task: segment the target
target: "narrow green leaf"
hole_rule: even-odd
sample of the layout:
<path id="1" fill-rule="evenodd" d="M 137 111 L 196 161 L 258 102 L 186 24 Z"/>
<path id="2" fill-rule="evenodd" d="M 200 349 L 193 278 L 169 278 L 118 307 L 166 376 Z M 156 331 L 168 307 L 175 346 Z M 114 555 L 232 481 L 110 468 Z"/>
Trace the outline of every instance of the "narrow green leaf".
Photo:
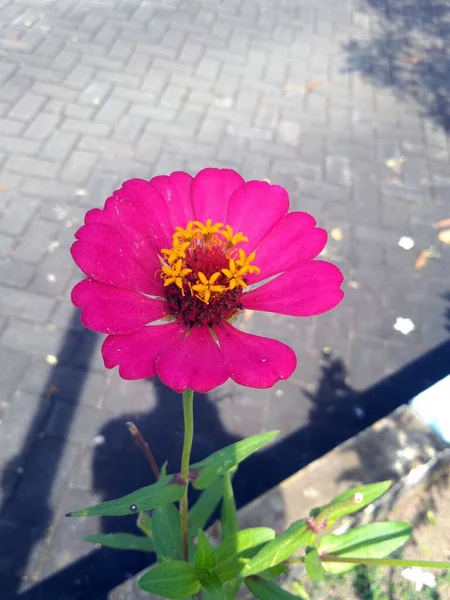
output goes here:
<path id="1" fill-rule="evenodd" d="M 177 501 L 181 498 L 184 492 L 184 486 L 178 483 L 174 483 L 174 475 L 169 475 L 162 478 L 154 484 L 147 486 L 116 500 L 109 501 L 90 507 L 74 511 L 65 515 L 74 517 L 89 516 L 118 516 L 137 513 L 155 508 L 157 506 L 166 504 Z"/>
<path id="2" fill-rule="evenodd" d="M 159 561 L 176 560 L 182 558 L 182 543 L 181 532 L 180 515 L 178 510 L 173 503 L 156 507 L 153 512 L 152 525 L 153 541 L 157 555 Z"/>
<path id="3" fill-rule="evenodd" d="M 169 562 L 157 564 L 141 577 L 138 582 L 139 587 L 148 592 L 173 600 L 178 600 L 195 594 L 201 589 L 201 584 L 195 573 L 194 565 L 181 561 L 173 561 Z"/>
<path id="4" fill-rule="evenodd" d="M 266 581 L 257 577 L 249 577 L 244 580 L 245 585 L 254 596 L 260 600 L 298 600 L 298 597 L 282 589 L 272 582 Z"/>
<path id="5" fill-rule="evenodd" d="M 287 530 L 264 546 L 249 562 L 240 574 L 244 577 L 258 573 L 279 564 L 288 558 L 299 548 L 311 545 L 316 538 L 316 534 L 307 527 L 306 521 L 302 519 L 293 523 Z"/>
<path id="6" fill-rule="evenodd" d="M 209 578 L 205 579 L 202 578 L 202 597 L 205 600 L 227 600 L 223 586 L 223 585 L 217 576 L 210 576 Z"/>
<path id="7" fill-rule="evenodd" d="M 234 467 L 274 439 L 279 433 L 279 431 L 273 431 L 253 436 L 230 445 L 219 451 L 212 454 L 207 458 L 202 461 L 191 466 L 190 469 L 193 476 L 193 486 L 197 489 L 204 489 L 211 485 L 217 478 Z"/>
<path id="8" fill-rule="evenodd" d="M 141 512 L 138 516 L 137 522 L 137 526 L 147 537 L 152 538 L 152 520 L 150 516 L 145 512 Z"/>
<path id="9" fill-rule="evenodd" d="M 226 560 L 248 549 L 269 541 L 275 539 L 275 532 L 273 529 L 264 527 L 256 527 L 254 528 L 250 528 L 239 531 L 227 537 L 214 551 L 218 565 Z"/>
<path id="10" fill-rule="evenodd" d="M 320 541 L 318 547 L 320 555 L 325 555 L 329 559 L 332 555 L 349 558 L 385 558 L 404 544 L 410 537 L 413 529 L 410 524 L 399 521 L 373 523 L 355 528 L 341 535 L 331 534 L 324 536 Z M 358 564 L 346 563 L 336 563 L 322 561 L 325 570 L 332 573 L 342 573 L 353 569 Z"/>
<path id="11" fill-rule="evenodd" d="M 275 538 L 275 533 L 272 529 L 266 528 L 252 528 L 237 532 L 227 537 L 215 550 L 217 565 L 211 572 L 217 575 L 223 583 L 224 582 L 233 579 L 239 574 L 250 559 L 269 541 Z"/>
<path id="12" fill-rule="evenodd" d="M 287 571 L 288 567 L 285 565 L 280 564 L 265 570 L 258 573 L 258 577 L 262 578 L 268 581 L 275 581 L 282 575 Z"/>
<path id="13" fill-rule="evenodd" d="M 204 490 L 189 511 L 188 521 L 189 525 L 189 530 L 195 535 L 199 528 L 202 529 L 204 528 L 216 509 L 223 495 L 223 483 L 222 478 L 219 478 L 209 487 Z"/>
<path id="14" fill-rule="evenodd" d="M 216 558 L 212 548 L 211 547 L 205 534 L 200 528 L 198 534 L 198 541 L 197 550 L 195 556 L 195 560 L 194 564 L 197 575 L 201 577 L 209 572 L 216 564 Z"/>
<path id="15" fill-rule="evenodd" d="M 221 512 L 221 527 L 222 537 L 225 538 L 237 532 L 239 528 L 238 519 L 232 483 L 231 472 L 224 473 L 223 481 L 224 491 Z"/>
<path id="16" fill-rule="evenodd" d="M 232 579 L 223 583 L 223 587 L 225 595 L 226 600 L 235 600 L 237 596 L 242 584 L 242 580 L 238 579 Z"/>
<path id="17" fill-rule="evenodd" d="M 305 567 L 308 575 L 310 579 L 314 582 L 323 581 L 325 574 L 325 572 L 323 567 L 316 547 L 312 547 L 307 549 L 305 556 Z"/>
<path id="18" fill-rule="evenodd" d="M 343 517 L 358 511 L 371 503 L 383 495 L 392 485 L 392 481 L 385 481 L 358 487 L 347 491 L 337 496 L 328 504 L 310 511 L 310 515 L 318 522 L 325 520 L 330 524 Z"/>
<path id="19" fill-rule="evenodd" d="M 102 545 L 103 546 L 116 549 L 133 550 L 147 552 L 154 552 L 153 541 L 147 537 L 134 535 L 127 533 L 112 533 L 110 534 L 95 534 L 84 537 L 85 541 Z"/>
<path id="20" fill-rule="evenodd" d="M 163 476 L 164 477 L 167 475 L 168 461 L 165 461 L 162 466 L 160 470 L 160 480 Z"/>

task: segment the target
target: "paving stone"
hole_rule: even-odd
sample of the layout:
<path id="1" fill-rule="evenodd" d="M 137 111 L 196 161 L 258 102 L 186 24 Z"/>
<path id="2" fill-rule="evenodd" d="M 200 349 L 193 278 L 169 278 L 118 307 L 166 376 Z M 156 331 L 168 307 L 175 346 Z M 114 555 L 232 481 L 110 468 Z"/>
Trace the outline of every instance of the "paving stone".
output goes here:
<path id="1" fill-rule="evenodd" d="M 16 120 L 28 122 L 34 117 L 45 102 L 45 98 L 41 96 L 36 95 L 32 93 L 28 93 L 20 98 L 20 99 L 14 106 L 10 112 L 9 117 Z"/>
<path id="2" fill-rule="evenodd" d="M 0 354 L 1 364 L 4 365 L 8 364 L 8 369 L 0 369 L 0 385 L 3 397 L 8 402 L 14 391 L 22 379 L 26 371 L 29 364 L 29 358 L 25 353 L 12 350 L 0 345 Z"/>
<path id="3" fill-rule="evenodd" d="M 0 259 L 0 284 L 20 288 L 25 288 L 31 280 L 35 274 L 35 268 L 31 265 L 27 263 L 8 258 L 9 259 Z"/>
<path id="4" fill-rule="evenodd" d="M 30 225 L 24 237 L 15 250 L 14 255 L 16 259 L 22 260 L 33 263 L 38 263 L 48 251 L 51 243 L 55 239 L 60 225 L 42 220 L 35 220 Z"/>

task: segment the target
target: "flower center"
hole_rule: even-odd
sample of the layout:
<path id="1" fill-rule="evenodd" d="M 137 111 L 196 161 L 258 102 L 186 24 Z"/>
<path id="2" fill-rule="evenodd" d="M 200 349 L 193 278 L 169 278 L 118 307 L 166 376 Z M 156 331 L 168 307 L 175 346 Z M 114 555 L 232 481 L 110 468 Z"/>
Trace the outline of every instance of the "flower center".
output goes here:
<path id="1" fill-rule="evenodd" d="M 255 257 L 255 252 L 248 255 L 239 246 L 249 240 L 240 232 L 236 234 L 230 226 L 219 223 L 213 224 L 209 218 L 205 223 L 197 221 L 190 221 L 185 228 L 177 227 L 173 236 L 173 248 L 161 250 L 161 276 L 164 281 L 165 293 L 170 313 L 179 322 L 190 326 L 197 325 L 211 326 L 233 317 L 242 307 L 240 300 L 243 291 L 247 286 L 246 275 L 250 273 L 259 273 L 261 269 L 251 264 Z"/>

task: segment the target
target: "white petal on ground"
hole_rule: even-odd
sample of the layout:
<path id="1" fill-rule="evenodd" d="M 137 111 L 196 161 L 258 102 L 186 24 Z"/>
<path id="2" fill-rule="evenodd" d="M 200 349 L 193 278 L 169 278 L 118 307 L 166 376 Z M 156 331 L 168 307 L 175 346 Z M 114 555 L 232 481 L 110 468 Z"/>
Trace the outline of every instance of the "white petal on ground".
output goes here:
<path id="1" fill-rule="evenodd" d="M 401 571 L 401 575 L 406 579 L 414 583 L 416 591 L 420 591 L 423 587 L 425 585 L 429 587 L 434 588 L 436 584 L 435 577 L 432 573 L 423 571 L 420 567 L 414 566 L 413 567 L 404 569 Z"/>
<path id="2" fill-rule="evenodd" d="M 412 332 L 415 328 L 415 326 L 411 319 L 407 318 L 400 317 L 395 320 L 394 329 L 400 332 L 405 335 L 407 335 Z"/>
<path id="3" fill-rule="evenodd" d="M 413 239 L 407 236 L 402 236 L 397 244 L 401 247 L 406 250 L 410 250 L 414 247 L 415 243 Z"/>

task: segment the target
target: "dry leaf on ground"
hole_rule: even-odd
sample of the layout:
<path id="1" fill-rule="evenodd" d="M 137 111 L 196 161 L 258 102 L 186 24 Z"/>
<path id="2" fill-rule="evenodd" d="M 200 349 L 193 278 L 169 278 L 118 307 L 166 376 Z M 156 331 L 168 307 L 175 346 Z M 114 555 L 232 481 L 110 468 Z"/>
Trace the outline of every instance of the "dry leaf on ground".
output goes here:
<path id="1" fill-rule="evenodd" d="M 450 229 L 444 229 L 438 233 L 438 237 L 439 241 L 445 244 L 450 245 Z"/>
<path id="2" fill-rule="evenodd" d="M 319 84 L 320 86 L 321 80 L 319 79 L 313 79 L 308 81 L 307 81 L 305 86 L 305 90 L 310 93 L 315 91 L 317 88 Z"/>

